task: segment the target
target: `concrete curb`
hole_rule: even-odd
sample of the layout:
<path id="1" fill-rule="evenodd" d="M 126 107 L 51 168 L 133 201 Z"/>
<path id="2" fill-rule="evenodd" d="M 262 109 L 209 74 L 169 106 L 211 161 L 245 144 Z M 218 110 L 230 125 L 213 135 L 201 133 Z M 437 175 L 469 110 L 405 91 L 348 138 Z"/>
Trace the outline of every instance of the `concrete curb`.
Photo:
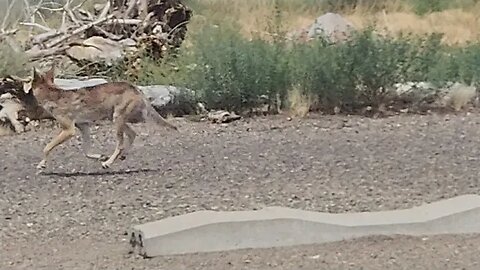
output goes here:
<path id="1" fill-rule="evenodd" d="M 399 234 L 416 236 L 425 235 L 469 233 L 480 233 L 480 195 L 464 195 L 449 199 L 408 209 L 374 212 L 332 214 L 298 210 L 280 207 L 270 207 L 256 211 L 221 212 L 209 211 L 201 211 L 135 226 L 132 230 L 130 243 L 139 254 L 148 257 L 203 252 L 211 252 L 250 248 L 265 248 L 330 242 L 372 235 L 390 235 Z"/>

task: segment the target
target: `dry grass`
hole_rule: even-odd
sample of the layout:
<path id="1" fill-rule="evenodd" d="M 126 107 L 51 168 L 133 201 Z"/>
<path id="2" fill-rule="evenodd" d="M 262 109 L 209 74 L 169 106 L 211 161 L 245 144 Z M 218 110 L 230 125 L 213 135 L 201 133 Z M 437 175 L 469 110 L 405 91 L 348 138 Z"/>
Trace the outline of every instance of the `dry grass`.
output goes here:
<path id="1" fill-rule="evenodd" d="M 444 33 L 444 42 L 448 44 L 463 44 L 469 41 L 479 40 L 480 19 L 478 15 L 480 11 L 480 3 L 468 10 L 456 9 L 451 9 L 422 16 L 416 15 L 412 12 L 410 7 L 405 5 L 405 1 L 395 0 L 390 0 L 386 6 L 385 12 L 373 12 L 371 7 L 359 7 L 354 10 L 346 10 L 341 14 L 359 28 L 375 23 L 378 30 L 387 31 L 393 34 L 407 33 L 420 34 L 420 35 L 435 32 Z M 202 17 L 202 24 L 206 20 L 216 23 L 221 23 L 227 20 L 236 22 L 240 27 L 241 33 L 248 37 L 255 35 L 266 36 L 270 18 L 275 14 L 275 5 L 273 0 L 206 0 L 201 3 L 202 7 L 196 14 Z M 281 30 L 288 32 L 304 28 L 311 24 L 316 18 L 326 12 L 317 1 L 280 1 L 278 6 L 281 11 L 282 23 Z"/>
<path id="2" fill-rule="evenodd" d="M 409 33 L 419 34 L 419 35 L 437 32 L 444 34 L 443 42 L 447 44 L 463 44 L 469 41 L 474 41 L 479 39 L 480 20 L 477 14 L 480 12 L 480 7 L 470 11 L 466 11 L 458 9 L 454 9 L 428 14 L 424 16 L 419 16 L 412 13 L 406 12 L 378 13 L 367 16 L 361 13 L 354 13 L 346 16 L 353 24 L 359 28 L 364 27 L 374 22 L 377 28 L 392 34 Z"/>
<path id="3" fill-rule="evenodd" d="M 346 9 L 341 13 L 360 29 L 374 22 L 378 29 L 395 34 L 405 33 L 424 34 L 434 32 L 444 33 L 444 42 L 448 44 L 461 44 L 479 39 L 478 29 L 480 29 L 480 3 L 468 10 L 452 9 L 420 16 L 414 14 L 404 0 L 379 0 L 375 1 L 368 1 L 369 6 L 360 6 L 355 9 Z M 311 24 L 316 18 L 327 11 L 320 1 L 310 0 L 241 0 L 183 0 L 194 9 L 195 15 L 189 30 L 194 31 L 206 23 L 215 23 L 220 24 L 230 22 L 236 22 L 240 28 L 240 32 L 248 38 L 256 35 L 267 37 L 269 25 L 275 13 L 275 1 L 281 13 L 282 23 L 281 30 L 287 32 L 304 28 Z M 23 11 L 23 1 L 7 0 L 0 3 L 0 14 L 4 13 L 9 3 L 15 1 L 16 5 L 12 12 L 11 19 L 13 24 L 19 20 Z M 60 17 L 49 18 L 49 27 L 55 27 L 60 25 Z M 84 8 L 91 9 L 95 3 L 101 3 L 106 0 L 87 0 Z M 373 5 L 377 10 L 380 5 L 385 7 L 386 12 L 373 12 Z M 19 36 L 22 40 L 28 38 Z"/>
<path id="4" fill-rule="evenodd" d="M 287 99 L 288 99 L 289 110 L 289 114 L 293 117 L 300 117 L 302 118 L 307 116 L 311 108 L 315 101 L 313 97 L 307 95 L 298 87 L 293 87 L 288 93 Z"/>
<path id="5" fill-rule="evenodd" d="M 476 89 L 474 86 L 467 86 L 461 85 L 459 84 L 454 86 L 449 94 L 444 97 L 444 105 L 452 108 L 456 111 L 459 111 L 472 102 L 473 102 L 476 97 L 477 94 Z"/>

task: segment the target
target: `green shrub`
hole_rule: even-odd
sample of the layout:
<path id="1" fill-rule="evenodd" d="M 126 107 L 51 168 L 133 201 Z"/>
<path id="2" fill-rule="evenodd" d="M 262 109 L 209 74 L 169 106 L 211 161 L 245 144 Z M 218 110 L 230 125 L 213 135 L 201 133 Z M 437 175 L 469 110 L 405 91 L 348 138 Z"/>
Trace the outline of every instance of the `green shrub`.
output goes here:
<path id="1" fill-rule="evenodd" d="M 204 101 L 208 108 L 215 109 L 221 108 L 237 111 L 257 107 L 262 101 L 259 96 L 266 96 L 269 103 L 273 103 L 277 94 L 284 97 L 289 86 L 288 71 L 287 67 L 288 61 L 283 47 L 269 44 L 265 41 L 258 39 L 247 41 L 231 28 L 227 26 L 220 27 L 208 27 L 196 35 L 194 51 L 196 67 L 189 72 L 189 87 L 196 90 L 200 99 Z"/>
<path id="2" fill-rule="evenodd" d="M 448 82 L 461 82 L 469 85 L 478 83 L 480 79 L 480 44 L 471 44 L 461 48 L 445 48 L 439 56 L 438 64 L 430 70 L 427 80 L 435 83 L 438 85 L 443 85 Z"/>
<path id="3" fill-rule="evenodd" d="M 194 100 L 203 102 L 208 109 L 225 109 L 240 112 L 263 105 L 266 100 L 269 105 L 275 105 L 279 96 L 284 107 L 289 100 L 287 93 L 293 89 L 306 97 L 309 102 L 314 102 L 313 109 L 329 111 L 338 106 L 345 112 L 354 112 L 366 106 L 376 107 L 389 102 L 391 97 L 386 89 L 391 89 L 395 83 L 413 81 L 427 81 L 442 84 L 452 80 L 468 84 L 476 83 L 480 77 L 480 44 L 471 44 L 464 48 L 451 47 L 441 44 L 442 35 L 434 34 L 423 36 L 406 36 L 394 37 L 377 35 L 371 27 L 356 33 L 347 41 L 337 44 L 332 44 L 321 38 L 305 44 L 292 44 L 288 46 L 278 37 L 269 42 L 258 38 L 247 40 L 236 30 L 235 25 L 208 26 L 190 37 L 191 46 L 183 49 L 177 56 L 167 58 L 160 62 L 149 60 L 148 56 L 139 60 L 138 76 L 134 79 L 140 84 L 170 84 L 186 87 L 195 91 Z M 124 69 L 132 65 L 126 64 L 121 70 L 125 74 Z"/>
<path id="4" fill-rule="evenodd" d="M 410 0 L 410 4 L 412 7 L 414 12 L 419 15 L 422 15 L 433 12 L 437 12 L 453 8 L 463 8 L 463 9 L 472 7 L 478 3 L 478 0 Z"/>
<path id="5" fill-rule="evenodd" d="M 290 70 L 295 73 L 293 83 L 300 86 L 304 92 L 309 92 L 317 97 L 318 107 L 329 110 L 337 106 L 347 111 L 366 106 L 378 106 L 386 102 L 389 97 L 387 91 L 394 83 L 409 81 L 422 81 L 427 79 L 430 69 L 435 66 L 438 58 L 437 54 L 440 47 L 440 38 L 437 34 L 423 38 L 403 37 L 398 39 L 390 37 L 382 37 L 374 34 L 373 28 L 368 28 L 356 34 L 345 43 L 335 45 L 329 44 L 324 40 L 314 41 L 312 45 L 298 45 L 295 49 L 296 53 L 295 60 Z"/>

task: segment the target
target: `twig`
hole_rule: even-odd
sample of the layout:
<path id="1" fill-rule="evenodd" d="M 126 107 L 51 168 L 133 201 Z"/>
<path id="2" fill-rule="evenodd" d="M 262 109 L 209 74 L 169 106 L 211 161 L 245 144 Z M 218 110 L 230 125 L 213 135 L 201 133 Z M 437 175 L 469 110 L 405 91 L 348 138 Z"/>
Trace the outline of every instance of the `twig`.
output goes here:
<path id="1" fill-rule="evenodd" d="M 174 31 L 181 26 L 186 25 L 184 24 L 188 24 L 189 21 L 185 21 L 183 22 L 182 22 L 178 24 L 173 28 L 172 28 L 167 35 L 168 36 L 172 34 L 173 32 Z"/>
<path id="2" fill-rule="evenodd" d="M 3 38 L 7 36 L 15 34 L 18 30 L 19 29 L 10 29 L 12 30 L 2 31 L 0 34 L 0 38 Z"/>
<path id="3" fill-rule="evenodd" d="M 53 8 L 43 7 L 39 7 L 38 10 L 46 10 L 52 12 L 56 12 L 64 10 L 63 7 L 59 8 Z"/>
<path id="4" fill-rule="evenodd" d="M 60 29 L 64 30 L 66 27 L 66 14 L 65 10 L 62 14 L 62 23 L 60 27 Z"/>
<path id="5" fill-rule="evenodd" d="M 70 8 L 70 6 L 71 0 L 68 0 L 64 6 L 63 8 L 72 21 L 74 23 L 78 25 L 80 25 L 80 22 L 78 20 L 75 16 L 73 12 Z"/>
<path id="6" fill-rule="evenodd" d="M 14 4 L 16 2 L 15 0 L 11 0 L 11 1 L 8 7 L 5 15 L 2 22 L 1 29 L 2 31 L 5 30 L 6 25 L 9 18 L 10 18 L 10 14 Z"/>
<path id="7" fill-rule="evenodd" d="M 40 44 L 47 40 L 58 36 L 62 34 L 63 33 L 64 35 L 64 32 L 61 32 L 56 30 L 52 30 L 52 31 L 36 35 L 37 36 L 32 37 L 31 41 L 32 39 L 33 44 Z"/>
<path id="8" fill-rule="evenodd" d="M 71 47 L 69 46 L 61 46 L 63 47 L 48 48 L 50 49 L 40 50 L 29 50 L 25 52 L 27 56 L 31 59 L 37 59 L 42 58 L 53 55 L 63 52 L 69 48 Z"/>
<path id="9" fill-rule="evenodd" d="M 94 16 L 89 12 L 83 9 L 78 9 L 79 14 L 82 16 L 83 16 L 83 20 L 93 21 L 94 20 Z"/>
<path id="10" fill-rule="evenodd" d="M 138 7 L 139 11 L 139 15 L 140 19 L 144 20 L 146 18 L 148 11 L 148 1 L 146 0 L 139 0 L 139 4 Z"/>
<path id="11" fill-rule="evenodd" d="M 45 32 L 49 32 L 54 31 L 54 30 L 48 27 L 37 23 L 21 22 L 19 24 L 24 26 L 35 27 L 45 31 Z"/>
<path id="12" fill-rule="evenodd" d="M 40 18 L 43 22 L 44 24 L 48 26 L 48 24 L 45 19 L 41 11 L 39 9 L 36 13 Z"/>
<path id="13" fill-rule="evenodd" d="M 109 11 L 111 6 L 110 1 L 107 1 L 107 2 L 104 7 L 102 11 L 99 16 L 99 19 L 102 19 L 106 17 Z"/>
<path id="14" fill-rule="evenodd" d="M 102 19 L 97 20 L 88 24 L 82 26 L 73 31 L 71 34 L 63 36 L 50 42 L 47 45 L 46 43 L 46 48 L 51 48 L 59 44 L 73 36 L 74 36 L 81 33 L 91 27 L 102 23 L 112 18 L 114 16 L 110 15 Z"/>
<path id="15" fill-rule="evenodd" d="M 73 11 L 74 9 L 74 11 L 81 8 L 87 0 L 83 0 L 81 3 L 72 8 Z"/>
<path id="16" fill-rule="evenodd" d="M 129 25 L 137 25 L 141 23 L 143 21 L 139 19 L 111 19 L 113 20 L 106 21 L 105 24 L 106 25 L 118 24 Z"/>
<path id="17" fill-rule="evenodd" d="M 109 39 L 116 41 L 122 39 L 122 36 L 116 35 L 109 32 L 100 27 L 96 26 L 94 26 L 94 29 L 98 32 L 104 35 Z"/>
<path id="18" fill-rule="evenodd" d="M 130 18 L 130 13 L 132 12 L 134 7 L 135 7 L 136 0 L 131 0 L 128 2 L 127 9 L 124 14 L 124 19 L 128 18 L 129 16 Z"/>

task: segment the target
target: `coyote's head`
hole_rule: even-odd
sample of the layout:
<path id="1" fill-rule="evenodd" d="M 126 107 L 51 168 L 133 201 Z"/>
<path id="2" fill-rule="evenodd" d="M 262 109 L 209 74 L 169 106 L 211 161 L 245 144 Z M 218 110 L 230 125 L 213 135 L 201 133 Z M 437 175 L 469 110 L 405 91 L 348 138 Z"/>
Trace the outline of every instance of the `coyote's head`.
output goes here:
<path id="1" fill-rule="evenodd" d="M 40 74 L 34 67 L 33 70 L 33 78 L 31 84 L 31 91 L 33 95 L 34 96 L 38 99 L 41 99 L 52 94 L 52 91 L 58 91 L 59 89 L 54 83 L 54 67 L 52 66 L 50 70 L 49 70 L 44 74 Z"/>
<path id="2" fill-rule="evenodd" d="M 22 78 L 12 75 L 4 78 L 0 80 L 0 97 L 8 98 L 10 102 L 14 102 L 20 105 L 23 108 L 18 112 L 19 120 L 23 120 L 28 119 L 33 120 L 50 119 L 54 118 L 40 106 L 37 99 L 34 94 L 32 85 L 33 83 L 32 79 Z M 46 76 L 42 76 L 43 80 L 47 81 L 44 77 L 49 78 Z"/>

